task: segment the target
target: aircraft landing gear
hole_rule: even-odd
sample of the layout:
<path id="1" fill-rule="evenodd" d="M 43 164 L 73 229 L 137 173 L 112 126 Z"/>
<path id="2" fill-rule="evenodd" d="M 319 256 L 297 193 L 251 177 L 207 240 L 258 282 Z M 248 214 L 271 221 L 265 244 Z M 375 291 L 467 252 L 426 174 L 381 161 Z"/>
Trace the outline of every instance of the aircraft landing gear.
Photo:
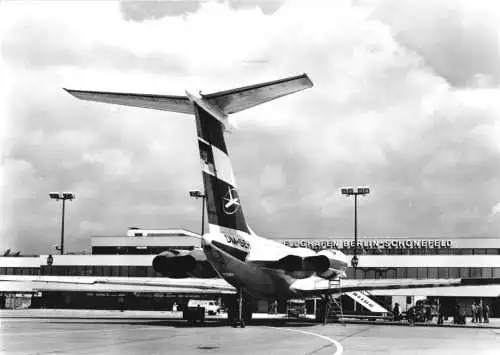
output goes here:
<path id="1" fill-rule="evenodd" d="M 238 288 L 237 305 L 236 310 L 236 314 L 234 318 L 233 327 L 238 327 L 239 325 L 242 329 L 246 326 L 244 317 L 243 316 L 243 309 L 244 299 L 243 288 Z"/>
<path id="2" fill-rule="evenodd" d="M 243 289 L 237 288 L 237 295 L 232 295 L 224 300 L 224 303 L 228 305 L 228 318 L 229 324 L 235 327 L 244 327 L 251 322 L 252 318 L 252 314 L 256 308 L 254 303 L 248 294 L 245 294 Z"/>
<path id="3" fill-rule="evenodd" d="M 343 315 L 342 302 L 335 299 L 331 293 L 325 292 L 325 293 L 321 300 L 317 304 L 316 312 L 315 317 L 315 322 L 319 323 L 323 323 L 323 325 L 326 325 L 329 319 L 339 321 L 341 318 L 343 323 Z"/>

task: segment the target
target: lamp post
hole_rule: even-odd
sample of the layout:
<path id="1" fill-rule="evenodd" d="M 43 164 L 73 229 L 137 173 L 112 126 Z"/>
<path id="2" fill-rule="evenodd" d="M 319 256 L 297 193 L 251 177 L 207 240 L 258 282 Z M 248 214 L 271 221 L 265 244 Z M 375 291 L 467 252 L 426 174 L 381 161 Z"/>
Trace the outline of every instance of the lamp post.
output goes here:
<path id="1" fill-rule="evenodd" d="M 202 237 L 204 234 L 204 225 L 205 205 L 205 201 L 206 195 L 201 193 L 201 191 L 197 190 L 192 190 L 188 192 L 191 198 L 192 197 L 196 199 L 201 198 L 202 198 L 202 216 L 201 233 Z"/>
<path id="2" fill-rule="evenodd" d="M 354 250 L 354 255 L 351 261 L 352 267 L 356 270 L 359 260 L 357 254 L 357 245 L 358 247 L 357 240 L 357 198 L 360 194 L 362 196 L 370 193 L 370 189 L 367 187 L 358 187 L 357 189 L 350 187 L 346 188 L 341 188 L 342 195 L 350 196 L 354 196 L 354 239 L 355 243 Z M 356 275 L 356 273 L 353 274 Z"/>
<path id="3" fill-rule="evenodd" d="M 59 250 L 61 255 L 65 254 L 64 253 L 64 230 L 65 208 L 65 204 L 66 200 L 70 200 L 71 201 L 75 199 L 76 197 L 74 193 L 68 192 L 58 193 L 60 192 L 50 192 L 49 195 L 50 198 L 58 201 L 62 199 L 62 212 L 61 233 L 61 242 L 60 247 L 56 247 L 56 250 Z"/>

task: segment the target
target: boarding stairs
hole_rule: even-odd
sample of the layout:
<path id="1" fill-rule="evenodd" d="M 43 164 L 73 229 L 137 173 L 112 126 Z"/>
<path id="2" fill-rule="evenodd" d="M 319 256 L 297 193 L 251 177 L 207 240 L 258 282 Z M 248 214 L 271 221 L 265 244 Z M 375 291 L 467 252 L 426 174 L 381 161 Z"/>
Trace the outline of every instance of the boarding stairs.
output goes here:
<path id="1" fill-rule="evenodd" d="M 366 291 L 352 291 L 350 292 L 346 292 L 345 294 L 354 300 L 355 304 L 357 304 L 365 309 L 370 312 L 386 314 L 390 312 L 386 309 L 376 301 L 376 297 L 371 294 L 370 292 Z"/>
<path id="2" fill-rule="evenodd" d="M 345 325 L 344 321 L 342 303 L 342 299 L 340 296 L 337 300 L 332 294 L 334 290 L 342 295 L 341 283 L 341 279 L 340 278 L 336 279 L 330 279 L 329 281 L 328 290 L 325 295 L 325 307 L 324 326 L 330 320 L 338 321 L 340 317 L 341 322 Z"/>

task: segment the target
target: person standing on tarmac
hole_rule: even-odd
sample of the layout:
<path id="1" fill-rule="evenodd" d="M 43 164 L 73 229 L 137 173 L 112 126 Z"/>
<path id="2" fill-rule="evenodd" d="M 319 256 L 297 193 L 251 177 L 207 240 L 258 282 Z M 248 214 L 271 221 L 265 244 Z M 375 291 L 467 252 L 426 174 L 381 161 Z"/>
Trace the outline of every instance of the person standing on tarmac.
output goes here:
<path id="1" fill-rule="evenodd" d="M 430 306 L 425 308 L 425 323 L 427 323 L 431 322 L 432 319 L 431 308 Z"/>
<path id="2" fill-rule="evenodd" d="M 415 309 L 414 307 L 410 307 L 407 312 L 407 316 L 409 323 L 409 325 L 413 327 L 414 326 L 415 316 Z"/>
<path id="3" fill-rule="evenodd" d="M 444 317 L 444 313 L 443 306 L 440 302 L 439 304 L 438 313 L 438 324 L 441 325 L 443 324 Z"/>
<path id="4" fill-rule="evenodd" d="M 454 321 L 453 319 L 454 324 L 460 324 L 460 319 L 459 321 L 460 313 L 460 305 L 457 303 L 455 306 Z"/>
<path id="5" fill-rule="evenodd" d="M 480 323 L 482 323 L 483 312 L 483 308 L 482 303 L 481 301 L 477 306 L 477 321 Z"/>
<path id="6" fill-rule="evenodd" d="M 125 306 L 125 301 L 123 296 L 119 296 L 118 299 L 119 307 L 121 312 L 124 312 Z"/>
<path id="7" fill-rule="evenodd" d="M 393 311 L 394 316 L 394 320 L 397 321 L 401 320 L 400 319 L 400 311 L 399 304 L 397 303 L 395 303 Z"/>
<path id="8" fill-rule="evenodd" d="M 484 323 L 489 323 L 489 314 L 490 308 L 488 304 L 484 305 L 483 309 Z"/>
<path id="9" fill-rule="evenodd" d="M 475 301 L 472 304 L 471 309 L 472 307 L 472 323 L 475 323 L 477 316 L 477 309 Z"/>

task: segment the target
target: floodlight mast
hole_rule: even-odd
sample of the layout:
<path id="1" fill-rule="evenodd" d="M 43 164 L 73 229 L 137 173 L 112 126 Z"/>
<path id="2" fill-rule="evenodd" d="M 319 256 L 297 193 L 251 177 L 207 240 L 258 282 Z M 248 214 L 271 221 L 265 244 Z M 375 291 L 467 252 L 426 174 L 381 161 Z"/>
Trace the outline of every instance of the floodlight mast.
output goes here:
<path id="1" fill-rule="evenodd" d="M 201 191 L 197 190 L 190 190 L 189 193 L 190 197 L 192 197 L 196 199 L 201 198 L 202 198 L 202 213 L 201 232 L 202 237 L 204 234 L 204 228 L 205 222 L 204 224 L 205 212 L 205 203 L 206 195 L 201 193 Z"/>
<path id="2" fill-rule="evenodd" d="M 342 195 L 350 196 L 354 196 L 354 243 L 355 241 L 354 250 L 354 255 L 351 260 L 351 264 L 354 269 L 354 278 L 356 278 L 356 269 L 358 265 L 359 261 L 357 254 L 357 249 L 358 245 L 357 238 L 357 198 L 360 194 L 362 196 L 370 194 L 370 189 L 367 187 L 359 187 L 356 189 L 349 187 L 347 188 L 341 188 Z"/>
<path id="3" fill-rule="evenodd" d="M 61 233 L 61 243 L 59 247 L 56 247 L 56 250 L 59 250 L 61 255 L 65 254 L 64 253 L 64 232 L 65 210 L 65 204 L 66 200 L 73 201 L 76 197 L 77 196 L 73 193 L 69 192 L 58 193 L 60 192 L 49 192 L 49 197 L 57 201 L 62 200 L 62 212 Z"/>

